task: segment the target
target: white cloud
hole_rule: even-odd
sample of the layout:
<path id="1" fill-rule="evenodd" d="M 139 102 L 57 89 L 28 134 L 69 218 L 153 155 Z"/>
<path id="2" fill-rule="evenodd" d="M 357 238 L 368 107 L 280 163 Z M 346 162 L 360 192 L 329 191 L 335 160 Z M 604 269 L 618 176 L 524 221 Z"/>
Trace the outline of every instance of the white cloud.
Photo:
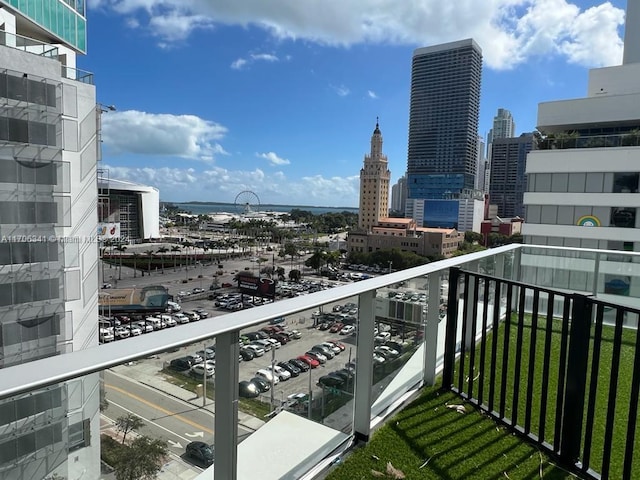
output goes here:
<path id="1" fill-rule="evenodd" d="M 275 62 L 279 60 L 278 57 L 272 54 L 251 54 L 251 58 L 254 60 L 260 60 L 270 62 Z"/>
<path id="2" fill-rule="evenodd" d="M 247 66 L 251 63 L 258 61 L 263 61 L 272 63 L 280 60 L 276 55 L 272 54 L 263 53 L 259 54 L 255 54 L 251 53 L 248 58 L 239 58 L 231 63 L 231 68 L 239 70 Z M 287 60 L 290 58 L 288 56 Z"/>
<path id="3" fill-rule="evenodd" d="M 331 87 L 340 97 L 344 97 L 349 95 L 350 93 L 350 89 L 343 85 L 337 86 L 331 85 Z"/>
<path id="4" fill-rule="evenodd" d="M 127 180 L 156 187 L 160 190 L 160 198 L 164 201 L 219 201 L 232 203 L 236 195 L 245 190 L 254 191 L 262 203 L 307 205 L 312 206 L 357 207 L 359 191 L 359 176 L 326 178 L 320 175 L 295 179 L 288 179 L 283 172 L 279 171 L 267 174 L 260 169 L 249 171 L 232 171 L 216 166 L 200 171 L 190 168 L 185 169 L 165 167 L 160 168 L 146 167 L 133 168 L 105 165 L 109 170 L 110 178 Z"/>
<path id="5" fill-rule="evenodd" d="M 289 160 L 279 157 L 276 153 L 272 152 L 266 153 L 256 153 L 257 157 L 265 159 L 269 161 L 272 166 L 287 165 L 291 163 Z"/>
<path id="6" fill-rule="evenodd" d="M 367 93 L 369 97 L 373 99 L 377 99 L 378 98 L 377 94 L 373 91 L 372 90 L 368 90 Z"/>
<path id="7" fill-rule="evenodd" d="M 328 0 L 321 2 L 293 2 L 289 0 L 218 0 L 214 2 L 205 0 L 91 0 L 95 8 L 112 9 L 128 17 L 135 16 L 157 35 L 170 42 L 187 37 L 193 30 L 212 27 L 217 24 L 245 26 L 253 25 L 264 29 L 277 39 L 301 39 L 325 45 L 346 46 L 361 43 L 423 46 L 472 37 L 482 46 L 485 62 L 492 68 L 511 68 L 533 56 L 562 56 L 571 62 L 589 66 L 619 64 L 622 57 L 622 44 L 617 30 L 623 23 L 624 11 L 605 1 L 582 12 L 575 3 L 565 0 L 435 0 Z"/>
<path id="8" fill-rule="evenodd" d="M 242 58 L 238 58 L 238 59 L 233 62 L 232 61 L 231 68 L 233 69 L 237 69 L 237 70 L 241 69 L 247 64 L 247 60 L 246 60 Z"/>
<path id="9" fill-rule="evenodd" d="M 110 112 L 102 115 L 102 139 L 108 152 L 115 155 L 126 153 L 142 155 L 151 155 L 172 156 L 209 161 L 213 160 L 216 155 L 227 154 L 224 149 L 217 141 L 223 139 L 228 129 L 219 124 L 191 115 L 156 114 L 130 110 L 119 112 Z"/>

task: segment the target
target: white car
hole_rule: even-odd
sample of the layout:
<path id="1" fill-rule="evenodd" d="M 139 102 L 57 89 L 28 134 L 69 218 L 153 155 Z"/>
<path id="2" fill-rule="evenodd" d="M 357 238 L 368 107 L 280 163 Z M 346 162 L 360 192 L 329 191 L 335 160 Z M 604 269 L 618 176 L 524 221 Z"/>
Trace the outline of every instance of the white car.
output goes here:
<path id="1" fill-rule="evenodd" d="M 281 342 L 273 338 L 268 338 L 270 339 L 265 339 L 271 343 L 273 348 L 278 349 L 281 347 Z"/>
<path id="2" fill-rule="evenodd" d="M 355 327 L 352 325 L 346 325 L 339 331 L 340 335 L 347 335 L 351 334 L 355 332 Z"/>
<path id="3" fill-rule="evenodd" d="M 194 375 L 201 376 L 205 375 L 205 367 L 206 369 L 206 377 L 212 377 L 215 373 L 215 367 L 213 363 L 208 361 L 205 363 L 200 363 L 196 364 L 191 367 L 191 371 Z"/>
<path id="4" fill-rule="evenodd" d="M 114 335 L 116 339 L 121 339 L 130 337 L 131 333 L 130 332 L 126 327 L 122 326 L 116 326 L 114 330 Z"/>
<path id="5" fill-rule="evenodd" d="M 137 325 L 142 331 L 142 333 L 149 333 L 154 331 L 153 326 L 143 321 L 139 321 L 141 322 L 134 323 L 131 325 Z"/>
<path id="6" fill-rule="evenodd" d="M 278 384 L 280 380 L 278 376 L 277 375 L 273 375 L 271 371 L 265 368 L 266 369 L 261 369 L 256 372 L 255 376 L 262 378 L 263 378 L 270 383 L 274 385 Z"/>
<path id="7" fill-rule="evenodd" d="M 131 336 L 138 336 L 142 334 L 142 330 L 138 325 L 134 324 L 131 324 L 125 327 L 126 328 L 129 330 Z"/>
<path id="8" fill-rule="evenodd" d="M 388 346 L 384 345 L 380 346 L 375 347 L 374 351 L 377 352 L 381 353 L 383 356 L 388 357 L 395 357 L 399 356 L 399 352 L 396 350 Z"/>
<path id="9" fill-rule="evenodd" d="M 250 350 L 254 353 L 256 357 L 263 356 L 265 352 L 265 350 L 261 347 L 255 344 L 249 344 L 242 347 Z"/>
<path id="10" fill-rule="evenodd" d="M 272 371 L 273 371 L 280 381 L 285 381 L 291 378 L 291 373 L 283 368 L 277 365 L 271 366 L 271 365 L 267 367 L 267 370 Z"/>
<path id="11" fill-rule="evenodd" d="M 181 324 L 185 324 L 189 323 L 189 318 L 185 315 L 182 313 L 179 312 L 173 315 L 173 316 L 176 321 Z"/>
<path id="12" fill-rule="evenodd" d="M 323 342 L 321 345 L 325 346 L 333 351 L 336 355 L 342 352 L 342 351 L 338 346 L 333 343 L 329 342 Z"/>
<path id="13" fill-rule="evenodd" d="M 374 337 L 374 341 L 377 343 L 384 343 L 390 340 L 391 336 L 390 332 L 382 331 L 384 332 L 380 332 Z"/>

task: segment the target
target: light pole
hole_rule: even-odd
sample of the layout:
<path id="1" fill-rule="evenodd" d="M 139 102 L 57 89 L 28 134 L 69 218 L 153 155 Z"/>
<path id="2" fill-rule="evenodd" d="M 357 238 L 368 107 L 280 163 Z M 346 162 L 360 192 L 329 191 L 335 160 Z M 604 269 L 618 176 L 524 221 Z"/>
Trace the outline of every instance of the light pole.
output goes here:
<path id="1" fill-rule="evenodd" d="M 388 273 L 391 273 L 392 271 L 392 266 L 393 262 L 391 261 L 388 262 L 389 266 Z"/>
<path id="2" fill-rule="evenodd" d="M 273 412 L 274 408 L 274 401 L 275 369 L 274 370 L 275 362 L 275 347 L 272 347 L 271 352 L 272 352 L 271 359 L 271 379 L 270 398 L 270 402 L 271 406 L 270 411 Z"/>

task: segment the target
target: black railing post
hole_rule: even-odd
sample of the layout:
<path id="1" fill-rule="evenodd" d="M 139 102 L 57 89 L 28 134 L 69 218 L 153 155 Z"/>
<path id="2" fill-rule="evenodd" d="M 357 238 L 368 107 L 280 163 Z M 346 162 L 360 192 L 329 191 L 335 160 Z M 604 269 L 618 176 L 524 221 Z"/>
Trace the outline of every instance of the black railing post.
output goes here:
<path id="1" fill-rule="evenodd" d="M 458 315 L 458 290 L 460 271 L 460 267 L 451 267 L 449 270 L 449 284 L 447 306 L 447 316 L 444 359 L 442 388 L 450 389 L 453 382 L 453 377 L 456 349 L 456 334 Z M 436 308 L 432 304 L 431 308 Z"/>
<path id="2" fill-rule="evenodd" d="M 590 334 L 592 319 L 592 303 L 587 296 L 579 294 L 573 294 L 568 351 L 565 390 L 562 420 L 560 451 L 560 457 L 569 465 L 575 465 L 579 458 L 582 438 L 582 430 L 587 374 Z"/>

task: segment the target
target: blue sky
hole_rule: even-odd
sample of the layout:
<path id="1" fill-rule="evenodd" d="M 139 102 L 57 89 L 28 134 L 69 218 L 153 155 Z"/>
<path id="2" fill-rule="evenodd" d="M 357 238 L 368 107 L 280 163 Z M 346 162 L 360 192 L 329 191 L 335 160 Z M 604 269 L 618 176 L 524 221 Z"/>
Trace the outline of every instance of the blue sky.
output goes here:
<path id="1" fill-rule="evenodd" d="M 359 172 L 378 116 L 394 184 L 406 168 L 411 58 L 415 48 L 473 37 L 482 48 L 484 60 L 479 134 L 485 138 L 498 107 L 512 111 L 518 134 L 535 129 L 538 102 L 586 96 L 588 68 L 621 64 L 625 1 L 507 0 L 234 0 L 88 0 L 88 55 L 78 59 L 78 67 L 95 73 L 98 101 L 118 109 L 103 115 L 103 163 L 111 176 L 159 187 L 161 200 L 233 202 L 237 194 L 247 189 L 256 193 L 261 203 L 358 207 Z"/>

